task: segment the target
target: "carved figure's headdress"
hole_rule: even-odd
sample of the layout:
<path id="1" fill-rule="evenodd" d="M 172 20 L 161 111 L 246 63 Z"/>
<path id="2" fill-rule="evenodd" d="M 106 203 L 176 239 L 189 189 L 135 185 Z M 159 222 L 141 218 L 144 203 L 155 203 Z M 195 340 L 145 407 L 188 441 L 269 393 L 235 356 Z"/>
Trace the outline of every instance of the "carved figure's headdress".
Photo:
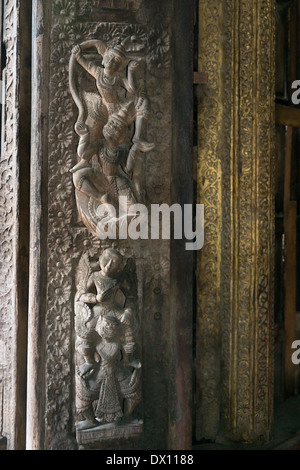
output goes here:
<path id="1" fill-rule="evenodd" d="M 113 52 L 119 56 L 123 59 L 128 59 L 130 55 L 134 52 L 129 45 L 132 41 L 135 41 L 135 36 L 131 36 L 124 39 L 121 43 L 116 45 L 109 48 L 109 51 Z M 145 47 L 143 45 L 139 45 L 139 49 L 141 49 Z M 136 50 L 135 53 L 136 55 Z"/>
<path id="2" fill-rule="evenodd" d="M 120 110 L 116 113 L 112 114 L 109 119 L 118 121 L 119 122 L 123 125 L 128 125 L 128 114 L 129 108 L 131 105 L 131 103 L 130 102 L 125 105 L 122 106 Z"/>
<path id="3" fill-rule="evenodd" d="M 121 260 L 119 261 L 123 261 L 123 257 L 121 253 L 117 250 L 114 248 L 106 248 L 100 256 L 99 259 L 101 260 L 102 257 L 107 254 L 111 254 L 118 257 Z"/>
<path id="4" fill-rule="evenodd" d="M 127 58 L 126 57 L 126 50 L 122 42 L 121 44 L 114 46 L 110 48 L 109 47 L 109 52 L 110 51 L 119 56 L 123 59 Z"/>

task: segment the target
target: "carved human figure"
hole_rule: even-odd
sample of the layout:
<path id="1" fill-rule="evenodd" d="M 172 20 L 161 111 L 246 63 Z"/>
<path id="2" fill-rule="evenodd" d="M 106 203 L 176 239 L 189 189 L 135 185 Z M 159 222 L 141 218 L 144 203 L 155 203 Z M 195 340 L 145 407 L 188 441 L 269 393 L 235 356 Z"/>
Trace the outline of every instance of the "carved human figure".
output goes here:
<path id="1" fill-rule="evenodd" d="M 124 103 L 129 104 L 130 110 L 127 114 L 128 121 L 127 124 L 130 125 L 135 121 L 135 132 L 132 140 L 133 142 L 132 153 L 140 150 L 144 152 L 150 151 L 154 148 L 154 144 L 146 141 L 143 135 L 144 128 L 144 124 L 148 117 L 149 111 L 149 103 L 145 93 L 140 91 L 136 83 L 134 71 L 139 65 L 139 61 L 143 58 L 142 45 L 134 44 L 127 51 L 126 47 L 133 38 L 127 38 L 119 44 L 113 47 L 107 47 L 105 43 L 99 40 L 91 41 L 82 44 L 83 48 L 86 45 L 94 45 L 99 55 L 103 58 L 102 63 L 103 67 L 97 65 L 95 59 L 89 59 L 83 55 L 80 44 L 75 45 L 72 51 L 77 61 L 89 74 L 95 78 L 97 88 L 104 104 L 107 109 L 109 116 L 118 113 Z M 127 93 L 127 97 L 121 97 L 119 92 L 122 87 Z M 122 76 L 122 73 L 127 66 L 127 77 Z"/>
<path id="2" fill-rule="evenodd" d="M 127 197 L 127 207 L 121 210 L 128 210 L 131 205 L 145 200 L 145 193 L 142 182 L 143 178 L 142 166 L 139 156 L 139 152 L 148 152 L 154 148 L 154 144 L 147 142 L 144 136 L 145 122 L 148 118 L 149 112 L 149 103 L 147 98 L 136 84 L 135 72 L 143 56 L 142 47 L 130 38 L 112 48 L 108 48 L 101 40 L 90 40 L 74 47 L 70 63 L 70 87 L 72 95 L 79 109 L 79 116 L 74 128 L 79 138 L 79 142 L 77 150 L 79 161 L 72 169 L 77 205 L 81 219 L 93 234 L 97 236 L 97 226 L 100 221 L 98 208 L 103 204 L 109 209 L 111 204 L 117 210 L 121 195 Z M 75 79 L 75 63 L 79 63 L 96 81 L 98 94 L 76 89 L 78 85 Z M 96 59 L 84 55 L 83 50 L 95 47 L 98 52 L 97 56 L 102 59 L 103 68 Z M 95 167 L 90 161 L 95 155 L 99 164 Z M 127 96 L 120 94 L 121 89 L 126 90 Z M 131 144 L 132 124 L 135 128 Z M 128 76 L 123 76 L 126 68 Z"/>
<path id="3" fill-rule="evenodd" d="M 98 412 L 93 418 L 92 397 L 114 381 L 123 379 L 123 399 L 127 398 L 126 406 L 122 412 L 127 417 L 138 400 L 137 386 L 138 374 L 133 371 L 140 367 L 140 363 L 135 357 L 137 346 L 136 336 L 138 323 L 137 314 L 137 299 L 135 267 L 127 260 L 125 267 L 123 258 L 119 251 L 111 248 L 105 250 L 99 260 L 100 270 L 93 271 L 87 258 L 83 257 L 79 270 L 79 280 L 78 289 L 75 299 L 75 319 L 77 363 L 77 408 L 83 422 L 80 426 L 89 426 L 97 424 L 94 417 L 101 418 L 99 401 Z M 100 327 L 104 318 L 110 318 L 109 324 L 103 331 Z M 120 411 L 111 414 L 113 422 L 119 418 Z M 105 336 L 105 331 L 109 331 L 113 329 L 113 339 Z M 110 378 L 107 384 L 102 380 L 107 372 Z M 116 364 L 122 356 L 121 370 Z M 109 413 L 103 411 L 104 415 L 103 420 L 108 421 L 107 417 Z M 112 392 L 115 397 L 115 386 Z M 134 395 L 129 394 L 130 389 Z M 108 355 L 106 361 L 104 355 Z M 116 398 L 112 399 L 116 404 Z"/>
<path id="4" fill-rule="evenodd" d="M 81 414 L 84 419 L 79 422 L 77 426 L 77 430 L 85 429 L 102 424 L 117 422 L 122 419 L 122 422 L 127 421 L 130 417 L 141 396 L 140 379 L 140 373 L 141 363 L 137 360 L 130 361 L 126 353 L 120 340 L 120 321 L 114 316 L 105 315 L 98 318 L 96 327 L 96 331 L 99 335 L 99 339 L 96 345 L 96 350 L 99 359 L 94 365 L 90 373 L 85 377 L 81 375 L 77 378 L 78 392 L 81 397 L 81 403 L 85 405 L 81 410 Z"/>
<path id="5" fill-rule="evenodd" d="M 101 167 L 101 171 L 88 166 L 82 167 L 78 166 L 73 173 L 73 181 L 76 189 L 80 192 L 106 205 L 106 203 L 116 205 L 120 196 L 126 196 L 128 201 L 128 206 L 137 202 L 137 196 L 134 191 L 131 181 L 122 168 L 122 163 L 126 158 L 125 149 L 122 145 L 128 137 L 128 129 L 126 121 L 128 109 L 125 107 L 120 109 L 118 113 L 111 115 L 103 128 L 103 136 L 102 145 L 97 144 L 93 146 L 93 151 L 89 147 L 88 152 L 89 157 L 97 151 L 98 156 Z"/>

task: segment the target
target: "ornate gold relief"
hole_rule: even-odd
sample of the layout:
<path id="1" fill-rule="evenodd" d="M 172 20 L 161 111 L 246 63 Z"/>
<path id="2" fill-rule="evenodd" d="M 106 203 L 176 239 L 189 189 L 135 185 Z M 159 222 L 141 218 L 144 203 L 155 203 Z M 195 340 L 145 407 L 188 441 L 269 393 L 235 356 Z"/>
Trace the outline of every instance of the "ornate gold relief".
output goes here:
<path id="1" fill-rule="evenodd" d="M 274 4 L 272 0 L 249 2 L 222 1 L 199 2 L 200 18 L 199 64 L 208 74 L 208 83 L 200 93 L 199 114 L 199 145 L 198 174 L 199 202 L 205 204 L 205 224 L 206 241 L 198 261 L 198 312 L 197 357 L 198 371 L 197 404 L 198 409 L 196 431 L 198 438 L 221 439 L 225 438 L 248 441 L 267 440 L 272 427 L 272 405 L 273 279 L 273 181 L 272 172 L 273 162 L 274 32 Z"/>

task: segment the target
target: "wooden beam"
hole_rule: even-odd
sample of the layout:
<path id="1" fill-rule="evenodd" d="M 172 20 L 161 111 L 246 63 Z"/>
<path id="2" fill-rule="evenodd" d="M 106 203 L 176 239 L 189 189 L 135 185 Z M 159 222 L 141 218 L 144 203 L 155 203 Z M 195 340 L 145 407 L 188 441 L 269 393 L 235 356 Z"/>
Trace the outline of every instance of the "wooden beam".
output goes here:
<path id="1" fill-rule="evenodd" d="M 275 114 L 276 124 L 278 124 L 300 128 L 300 108 L 278 104 L 276 104 L 275 109 Z"/>

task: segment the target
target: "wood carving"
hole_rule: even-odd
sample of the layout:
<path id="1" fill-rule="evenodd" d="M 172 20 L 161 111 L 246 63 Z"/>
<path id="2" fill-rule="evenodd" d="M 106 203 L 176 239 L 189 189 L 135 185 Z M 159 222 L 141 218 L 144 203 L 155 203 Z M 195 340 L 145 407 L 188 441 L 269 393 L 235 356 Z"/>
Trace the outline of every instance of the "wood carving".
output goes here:
<path id="1" fill-rule="evenodd" d="M 149 104 L 145 91 L 151 96 L 151 113 L 143 123 L 143 134 L 149 142 L 155 142 L 155 151 L 137 152 L 132 180 L 124 171 L 134 135 L 136 121 L 127 127 L 129 139 L 117 147 L 121 163 L 111 164 L 110 169 L 120 171 L 121 179 L 111 177 L 110 181 L 120 182 L 122 177 L 131 186 L 122 194 L 132 194 L 140 173 L 141 188 L 151 203 L 170 202 L 170 182 L 171 162 L 169 149 L 172 143 L 171 123 L 172 107 L 170 31 L 168 25 L 162 22 L 157 28 L 150 24 L 99 22 L 91 12 L 93 3 L 89 1 L 54 0 L 52 7 L 50 74 L 48 189 L 48 233 L 47 242 L 49 249 L 47 272 L 49 283 L 45 324 L 46 355 L 45 374 L 45 435 L 44 448 L 65 449 L 73 446 L 75 410 L 69 403 L 76 403 L 79 427 L 76 433 L 76 446 L 103 447 L 106 440 L 117 439 L 122 443 L 127 438 L 148 439 L 142 423 L 133 423 L 135 419 L 147 420 L 147 428 L 153 435 L 152 441 L 157 448 L 164 439 L 164 431 L 168 418 L 165 403 L 168 398 L 167 389 L 163 387 L 157 388 L 157 379 L 167 373 L 169 363 L 164 357 L 166 333 L 159 335 L 160 330 L 167 331 L 169 327 L 169 256 L 168 243 L 149 243 L 145 240 L 102 240 L 92 231 L 98 222 L 94 209 L 104 206 L 99 201 L 75 189 L 75 200 L 73 180 L 77 172 L 70 173 L 70 169 L 82 161 L 78 153 L 84 150 L 84 140 L 74 130 L 74 125 L 81 115 L 88 128 L 90 143 L 100 141 L 97 150 L 82 170 L 92 170 L 99 177 L 104 160 L 101 156 L 104 141 L 102 130 L 108 120 L 108 113 L 94 79 L 77 61 L 72 51 L 78 42 L 84 56 L 102 66 L 102 58 L 95 47 L 83 46 L 86 42 L 100 39 L 110 47 L 118 46 L 127 38 L 136 37 L 127 44 L 126 49 L 139 45 L 139 56 L 143 54 L 133 72 L 138 89 Z M 109 424 L 104 420 L 89 429 L 79 430 L 86 418 L 81 413 L 82 397 L 80 393 L 82 382 L 96 372 L 91 371 L 81 377 L 74 368 L 86 363 L 73 344 L 74 311 L 77 323 L 81 300 L 74 303 L 74 293 L 84 281 L 83 258 L 87 259 L 92 271 L 99 271 L 99 257 L 105 249 L 113 246 L 127 259 L 125 271 L 133 264 L 131 257 L 136 264 L 139 295 L 134 317 L 138 322 L 138 314 L 143 320 L 134 331 L 136 349 L 128 361 L 142 359 L 143 368 L 136 369 L 136 375 L 142 375 L 143 393 L 140 402 L 132 412 L 130 422 L 124 416 Z M 120 86 L 118 93 L 122 106 L 129 98 L 128 92 Z M 132 59 L 119 75 L 127 80 Z M 129 399 L 120 398 L 123 412 L 129 410 Z M 96 305 L 86 304 L 92 312 Z M 159 430 L 156 425 L 158 420 L 163 423 Z M 99 352 L 95 351 L 95 358 L 99 361 Z M 135 393 L 138 402 L 139 384 Z M 93 410 L 97 408 L 97 399 L 93 404 Z M 148 360 L 146 350 L 152 352 Z M 124 341 L 118 337 L 124 350 Z M 152 350 L 154 338 L 156 347 Z"/>
<path id="2" fill-rule="evenodd" d="M 79 138 L 77 150 L 78 162 L 70 170 L 73 175 L 77 206 L 80 218 L 93 235 L 97 235 L 97 225 L 101 219 L 98 209 L 103 205 L 108 208 L 112 204 L 117 210 L 120 196 L 125 196 L 129 206 L 143 199 L 143 190 L 140 179 L 140 172 L 135 172 L 135 160 L 139 152 L 145 153 L 153 150 L 154 144 L 145 140 L 145 126 L 149 113 L 149 102 L 137 78 L 137 73 L 145 59 L 144 45 L 138 42 L 134 36 L 130 36 L 113 46 L 108 46 L 100 40 L 89 40 L 73 46 L 70 62 L 70 90 L 79 112 L 75 130 Z M 75 302 L 76 357 L 77 361 L 76 378 L 76 397 L 78 418 L 77 431 L 130 419 L 133 411 L 141 398 L 140 378 L 141 374 L 141 363 L 137 356 L 137 332 L 138 320 L 137 297 L 137 282 L 133 260 L 128 260 L 125 267 L 120 251 L 110 248 L 100 255 L 98 270 L 94 270 L 86 253 L 82 256 L 78 270 L 77 292 Z M 90 77 L 94 80 L 96 91 L 89 91 Z M 80 83 L 77 75 L 81 73 L 84 77 Z"/>
<path id="3" fill-rule="evenodd" d="M 110 248 L 104 251 L 100 257 L 98 268 L 94 268 L 87 255 L 83 255 L 79 265 L 77 291 L 75 301 L 75 320 L 77 361 L 76 378 L 78 423 L 77 430 L 81 430 L 109 423 L 124 422 L 132 422 L 130 418 L 141 397 L 140 379 L 141 371 L 141 363 L 138 356 L 137 334 L 139 325 L 137 302 L 137 283 L 134 259 L 128 259 L 126 265 L 120 251 Z"/>
<path id="4" fill-rule="evenodd" d="M 143 80 L 138 81 L 137 76 L 145 60 L 144 45 L 139 43 L 134 36 L 126 38 L 118 44 L 109 47 L 100 40 L 89 40 L 74 46 L 70 61 L 70 89 L 74 100 L 78 108 L 79 113 L 75 128 L 79 141 L 77 152 L 79 161 L 70 171 L 73 173 L 73 180 L 76 190 L 76 198 L 78 210 L 81 218 L 85 225 L 96 235 L 97 224 L 101 219 L 97 210 L 100 204 L 111 204 L 118 209 L 119 196 L 127 196 L 128 206 L 144 199 L 144 193 L 141 181 L 141 173 L 135 165 L 138 154 L 151 151 L 154 147 L 154 143 L 149 143 L 145 138 L 145 124 L 149 115 L 149 101 L 143 89 Z M 97 92 L 89 92 L 79 87 L 76 78 L 78 71 L 77 63 L 95 80 Z M 96 49 L 96 53 L 89 52 Z"/>

